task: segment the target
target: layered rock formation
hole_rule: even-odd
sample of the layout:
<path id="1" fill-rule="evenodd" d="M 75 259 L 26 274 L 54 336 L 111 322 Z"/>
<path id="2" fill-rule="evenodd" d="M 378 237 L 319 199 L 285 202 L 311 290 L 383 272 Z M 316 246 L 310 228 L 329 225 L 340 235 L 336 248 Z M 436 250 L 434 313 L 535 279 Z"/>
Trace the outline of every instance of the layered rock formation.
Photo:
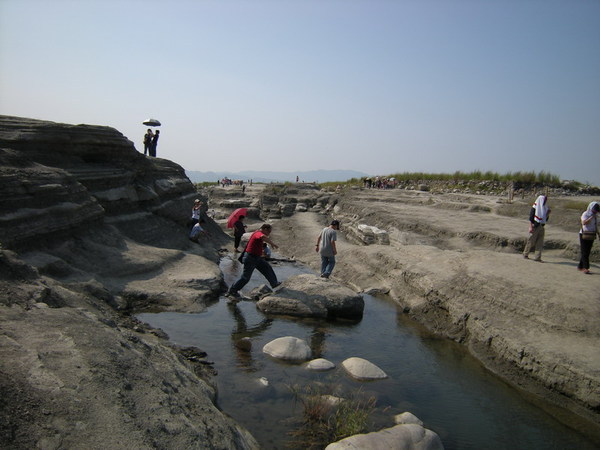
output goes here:
<path id="1" fill-rule="evenodd" d="M 0 164 L 1 168 L 0 239 L 6 248 L 30 248 L 38 246 L 33 242 L 89 229 L 103 222 L 119 224 L 126 220 L 130 224 L 148 219 L 164 218 L 183 224 L 195 193 L 193 186 L 185 175 L 183 168 L 168 160 L 147 158 L 136 151 L 132 143 L 116 130 L 106 127 L 83 125 L 69 125 L 11 117 L 0 116 Z M 143 236 L 153 241 L 161 235 L 146 225 Z"/>

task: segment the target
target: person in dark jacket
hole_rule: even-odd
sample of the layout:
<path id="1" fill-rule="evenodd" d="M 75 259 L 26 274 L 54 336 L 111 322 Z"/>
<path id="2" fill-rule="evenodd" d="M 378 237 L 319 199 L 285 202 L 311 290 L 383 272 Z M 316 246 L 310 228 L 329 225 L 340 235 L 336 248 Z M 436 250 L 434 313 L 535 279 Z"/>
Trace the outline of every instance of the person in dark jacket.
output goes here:
<path id="1" fill-rule="evenodd" d="M 600 235 L 600 227 L 598 227 L 598 221 L 597 217 L 600 212 L 600 204 L 594 201 L 588 204 L 587 210 L 581 215 L 581 222 L 582 226 L 579 233 L 581 256 L 577 269 L 586 274 L 591 273 L 589 268 L 590 268 L 589 258 L 596 235 Z"/>
<path id="2" fill-rule="evenodd" d="M 151 150 L 152 140 L 154 136 L 154 135 L 151 129 L 148 129 L 146 135 L 145 133 L 143 141 L 144 147 L 144 155 L 148 154 L 149 155 L 151 154 Z"/>
<path id="3" fill-rule="evenodd" d="M 150 150 L 150 156 L 155 157 L 156 157 L 156 153 L 157 145 L 159 137 L 160 131 L 158 130 L 157 129 L 152 139 Z"/>
<path id="4" fill-rule="evenodd" d="M 246 229 L 246 225 L 243 224 L 243 220 L 245 219 L 245 215 L 240 215 L 236 222 L 234 224 L 234 248 L 236 253 L 240 251 L 239 250 L 238 248 L 240 244 L 241 239 L 244 234 Z"/>

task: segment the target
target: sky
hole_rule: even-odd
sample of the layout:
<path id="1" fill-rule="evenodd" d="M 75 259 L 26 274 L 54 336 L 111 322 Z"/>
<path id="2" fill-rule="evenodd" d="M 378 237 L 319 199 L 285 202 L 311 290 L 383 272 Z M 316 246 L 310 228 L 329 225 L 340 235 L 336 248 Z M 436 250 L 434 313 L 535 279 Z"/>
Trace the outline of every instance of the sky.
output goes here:
<path id="1" fill-rule="evenodd" d="M 155 118 L 162 123 L 157 155 L 174 161 L 190 171 L 300 171 L 327 169 L 357 170 L 373 176 L 407 172 L 452 173 L 456 171 L 543 172 L 600 186 L 600 0 L 213 0 L 51 0 L 0 0 L 0 114 L 77 124 L 107 125 L 121 131 L 143 153 L 144 119 Z"/>

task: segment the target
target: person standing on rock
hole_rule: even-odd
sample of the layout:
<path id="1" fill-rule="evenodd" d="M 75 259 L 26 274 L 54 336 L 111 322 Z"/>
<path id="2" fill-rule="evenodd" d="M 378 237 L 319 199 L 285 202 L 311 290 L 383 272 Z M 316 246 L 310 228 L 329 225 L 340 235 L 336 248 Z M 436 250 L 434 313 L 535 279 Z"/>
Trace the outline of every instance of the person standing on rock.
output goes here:
<path id="1" fill-rule="evenodd" d="M 245 215 L 240 215 L 236 221 L 233 226 L 234 230 L 234 253 L 240 252 L 238 248 L 240 244 L 242 237 L 244 234 L 247 226 L 243 224 L 243 220 L 245 219 Z"/>
<path id="2" fill-rule="evenodd" d="M 273 289 L 280 284 L 275 273 L 270 265 L 263 257 L 263 244 L 268 244 L 275 249 L 279 247 L 269 238 L 273 227 L 269 224 L 263 224 L 260 229 L 254 232 L 251 236 L 246 247 L 245 254 L 243 258 L 243 271 L 241 276 L 229 289 L 226 295 L 230 297 L 236 298 L 240 297 L 239 291 L 250 281 L 253 272 L 256 268 L 265 277 Z"/>
<path id="3" fill-rule="evenodd" d="M 321 259 L 321 277 L 328 279 L 334 268 L 336 262 L 335 257 L 337 253 L 336 243 L 337 237 L 337 232 L 339 229 L 340 225 L 338 220 L 333 220 L 330 226 L 323 229 L 317 240 L 316 247 L 316 252 L 320 253 Z"/>
<path id="4" fill-rule="evenodd" d="M 547 205 L 547 196 L 541 195 L 537 197 L 530 211 L 529 222 L 529 235 L 523 254 L 524 259 L 529 259 L 529 255 L 532 251 L 536 251 L 536 255 L 534 261 L 539 262 L 543 262 L 541 258 L 545 233 L 545 225 L 548 220 L 551 211 Z"/>
<path id="5" fill-rule="evenodd" d="M 156 153 L 157 145 L 159 137 L 160 131 L 158 130 L 157 129 L 153 137 L 152 138 L 150 150 L 150 156 L 155 157 L 156 157 Z"/>
<path id="6" fill-rule="evenodd" d="M 143 141 L 144 147 L 144 155 L 148 154 L 149 156 L 151 153 L 151 146 L 154 135 L 151 129 L 148 129 L 146 135 L 145 133 Z"/>
<path id="7" fill-rule="evenodd" d="M 590 273 L 589 255 L 590 255 L 593 244 L 597 234 L 600 235 L 600 230 L 598 227 L 598 214 L 600 211 L 600 204 L 597 202 L 591 202 L 588 206 L 586 211 L 582 214 L 581 219 L 582 227 L 579 233 L 580 246 L 581 250 L 581 257 L 577 269 L 586 274 Z"/>

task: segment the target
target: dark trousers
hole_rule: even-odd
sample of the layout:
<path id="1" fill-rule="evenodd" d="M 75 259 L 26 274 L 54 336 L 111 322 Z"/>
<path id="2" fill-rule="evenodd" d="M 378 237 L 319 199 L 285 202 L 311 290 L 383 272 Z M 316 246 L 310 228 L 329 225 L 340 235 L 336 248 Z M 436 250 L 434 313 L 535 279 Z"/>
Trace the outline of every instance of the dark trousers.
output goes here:
<path id="1" fill-rule="evenodd" d="M 230 291 L 236 292 L 240 290 L 250 281 L 253 271 L 256 269 L 264 276 L 272 287 L 275 287 L 278 283 L 277 277 L 269 263 L 264 258 L 247 253 L 245 253 L 243 260 L 244 267 L 241 277 L 230 287 Z"/>
<path id="2" fill-rule="evenodd" d="M 590 264 L 589 263 L 589 258 L 594 241 L 592 240 L 583 240 L 580 233 L 579 237 L 580 241 L 581 255 L 580 261 L 578 265 L 578 269 L 589 269 Z"/>
<path id="3" fill-rule="evenodd" d="M 238 248 L 242 238 L 243 234 L 242 235 L 234 234 L 234 248 L 236 249 Z"/>

